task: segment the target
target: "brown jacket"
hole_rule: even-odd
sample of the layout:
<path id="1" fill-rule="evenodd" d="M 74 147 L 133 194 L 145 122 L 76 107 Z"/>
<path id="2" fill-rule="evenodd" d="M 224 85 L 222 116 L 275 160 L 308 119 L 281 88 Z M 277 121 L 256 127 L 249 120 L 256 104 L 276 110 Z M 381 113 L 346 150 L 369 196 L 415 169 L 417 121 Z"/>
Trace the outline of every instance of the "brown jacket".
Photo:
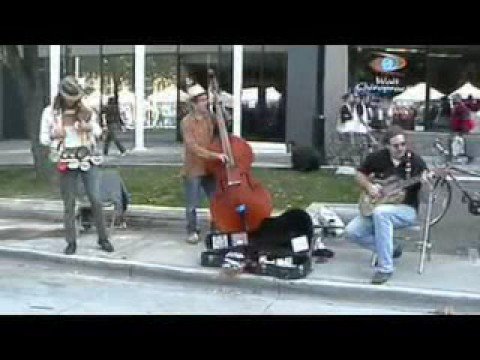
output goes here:
<path id="1" fill-rule="evenodd" d="M 198 115 L 193 114 L 189 114 L 181 121 L 181 128 L 183 136 L 184 146 L 184 164 L 182 174 L 185 176 L 190 177 L 206 175 L 206 161 L 216 159 L 216 153 L 210 151 L 205 148 L 213 141 L 214 124 L 212 118 L 203 118 Z"/>

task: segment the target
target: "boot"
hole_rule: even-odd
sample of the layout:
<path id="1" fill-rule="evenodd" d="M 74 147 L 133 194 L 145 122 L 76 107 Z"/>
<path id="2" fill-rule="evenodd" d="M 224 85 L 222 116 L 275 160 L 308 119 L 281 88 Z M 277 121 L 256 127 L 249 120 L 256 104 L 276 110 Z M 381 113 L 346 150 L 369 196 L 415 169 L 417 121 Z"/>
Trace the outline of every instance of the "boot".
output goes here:
<path id="1" fill-rule="evenodd" d="M 65 249 L 64 252 L 66 255 L 71 255 L 75 253 L 76 251 L 76 243 L 69 243 Z"/>
<path id="2" fill-rule="evenodd" d="M 112 245 L 109 241 L 108 239 L 99 239 L 98 243 L 102 250 L 103 250 L 107 252 L 113 252 L 114 250 L 113 246 Z"/>

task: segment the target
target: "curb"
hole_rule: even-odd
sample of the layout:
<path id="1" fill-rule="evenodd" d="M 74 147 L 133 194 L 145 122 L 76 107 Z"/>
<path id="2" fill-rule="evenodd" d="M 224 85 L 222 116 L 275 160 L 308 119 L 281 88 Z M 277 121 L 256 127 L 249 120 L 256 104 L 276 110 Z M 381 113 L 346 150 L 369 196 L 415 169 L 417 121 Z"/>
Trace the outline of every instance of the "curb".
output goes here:
<path id="1" fill-rule="evenodd" d="M 217 270 L 206 268 L 198 268 L 146 263 L 125 260 L 97 258 L 93 259 L 87 256 L 77 255 L 68 256 L 63 254 L 47 252 L 47 251 L 19 249 L 10 247 L 0 246 L 0 257 L 15 259 L 24 259 L 36 261 L 48 261 L 52 263 L 64 265 L 73 265 L 103 271 L 115 272 L 119 275 L 134 277 L 146 277 L 155 279 L 162 278 L 173 280 L 179 280 L 196 282 L 201 281 L 217 285 L 233 285 L 246 288 L 257 287 L 261 287 L 265 290 L 278 290 L 278 280 L 273 278 L 262 278 L 258 276 L 247 274 L 242 274 L 242 276 L 234 279 L 224 276 Z"/>
<path id="2" fill-rule="evenodd" d="M 59 200 L 32 199 L 0 198 L 0 215 L 10 218 L 35 218 L 43 220 L 63 221 L 63 203 Z M 149 225 L 153 224 L 158 225 L 164 225 L 169 222 L 185 222 L 185 208 L 181 207 L 163 207 L 143 205 L 130 205 L 128 210 L 125 216 L 127 221 L 134 224 Z M 359 213 L 357 204 L 320 203 L 334 210 L 344 222 L 350 220 Z M 208 220 L 209 214 L 209 210 L 205 208 L 200 208 L 197 213 L 200 220 Z"/>
<path id="3" fill-rule="evenodd" d="M 121 275 L 132 277 L 162 278 L 172 280 L 179 280 L 195 282 L 201 281 L 219 286 L 231 286 L 250 289 L 254 288 L 260 291 L 274 291 L 284 294 L 305 294 L 332 298 L 353 299 L 357 302 L 366 301 L 386 301 L 393 306 L 401 304 L 420 308 L 434 304 L 438 306 L 453 305 L 461 307 L 463 311 L 477 311 L 480 306 L 480 294 L 468 292 L 418 288 L 386 285 L 380 286 L 346 280 L 316 279 L 285 280 L 248 274 L 242 274 L 233 278 L 223 275 L 218 269 L 198 268 L 151 264 L 132 261 L 112 259 L 93 259 L 89 257 L 77 255 L 69 256 L 42 251 L 17 249 L 0 245 L 0 256 L 15 259 L 26 259 L 40 261 L 49 261 L 57 264 L 68 265 L 74 265 L 104 271 L 113 271 Z"/>

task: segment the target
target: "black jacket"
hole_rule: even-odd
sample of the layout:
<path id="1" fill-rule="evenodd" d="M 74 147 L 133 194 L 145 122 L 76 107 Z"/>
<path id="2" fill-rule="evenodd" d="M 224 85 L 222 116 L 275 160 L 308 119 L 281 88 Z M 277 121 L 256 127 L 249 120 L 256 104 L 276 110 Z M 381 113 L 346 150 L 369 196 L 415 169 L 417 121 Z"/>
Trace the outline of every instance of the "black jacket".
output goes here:
<path id="1" fill-rule="evenodd" d="M 104 107 L 103 113 L 105 114 L 105 118 L 107 126 L 111 126 L 114 125 L 119 124 L 123 126 L 125 124 L 124 123 L 120 115 L 119 105 L 115 104 L 109 104 Z"/>
<path id="2" fill-rule="evenodd" d="M 340 118 L 342 123 L 344 123 L 347 121 L 351 120 L 353 117 L 351 112 L 347 105 L 343 104 L 340 110 Z"/>

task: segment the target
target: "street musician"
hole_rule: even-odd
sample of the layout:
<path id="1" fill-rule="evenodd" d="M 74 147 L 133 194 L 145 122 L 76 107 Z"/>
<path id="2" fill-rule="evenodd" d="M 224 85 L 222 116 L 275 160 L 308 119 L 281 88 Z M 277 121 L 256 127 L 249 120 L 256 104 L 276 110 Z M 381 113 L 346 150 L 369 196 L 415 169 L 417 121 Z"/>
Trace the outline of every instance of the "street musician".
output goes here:
<path id="1" fill-rule="evenodd" d="M 394 248 L 393 237 L 394 229 L 412 226 L 416 223 L 419 204 L 419 192 L 422 182 L 428 182 L 431 175 L 428 171 L 424 160 L 417 154 L 406 148 L 406 139 L 403 130 L 398 126 L 393 126 L 387 129 L 384 140 L 385 148 L 370 154 L 357 170 L 356 175 L 356 181 L 363 191 L 360 201 L 360 215 L 353 219 L 346 227 L 346 237 L 351 241 L 376 253 L 378 259 L 374 275 L 372 279 L 372 284 L 382 284 L 389 280 L 394 271 L 393 258 L 401 257 L 402 249 L 399 243 Z"/>

